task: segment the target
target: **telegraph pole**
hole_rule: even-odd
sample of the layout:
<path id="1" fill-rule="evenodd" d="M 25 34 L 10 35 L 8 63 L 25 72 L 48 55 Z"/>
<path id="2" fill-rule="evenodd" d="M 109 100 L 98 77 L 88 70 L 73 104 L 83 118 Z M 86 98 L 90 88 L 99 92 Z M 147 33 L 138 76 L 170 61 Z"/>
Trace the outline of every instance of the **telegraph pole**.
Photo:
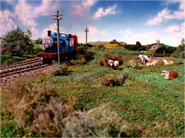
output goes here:
<path id="1" fill-rule="evenodd" d="M 87 50 L 87 34 L 89 31 L 90 30 L 86 27 L 87 28 L 83 31 L 86 32 L 86 52 Z"/>
<path id="2" fill-rule="evenodd" d="M 57 20 L 57 38 L 58 52 L 58 64 L 60 64 L 60 45 L 59 32 L 59 20 L 63 18 L 61 16 L 64 14 L 60 13 L 59 14 L 59 10 L 57 10 L 57 14 L 53 14 L 52 16 L 53 20 Z"/>

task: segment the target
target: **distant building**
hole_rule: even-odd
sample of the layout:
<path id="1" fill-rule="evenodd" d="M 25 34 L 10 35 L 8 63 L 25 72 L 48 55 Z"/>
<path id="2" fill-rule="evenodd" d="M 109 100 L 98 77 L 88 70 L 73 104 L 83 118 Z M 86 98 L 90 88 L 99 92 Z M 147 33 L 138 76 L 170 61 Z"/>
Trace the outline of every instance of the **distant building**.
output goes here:
<path id="1" fill-rule="evenodd" d="M 154 45 L 149 49 L 151 50 L 155 50 L 159 48 L 160 46 L 161 48 L 160 41 L 161 40 L 156 40 L 156 45 Z"/>

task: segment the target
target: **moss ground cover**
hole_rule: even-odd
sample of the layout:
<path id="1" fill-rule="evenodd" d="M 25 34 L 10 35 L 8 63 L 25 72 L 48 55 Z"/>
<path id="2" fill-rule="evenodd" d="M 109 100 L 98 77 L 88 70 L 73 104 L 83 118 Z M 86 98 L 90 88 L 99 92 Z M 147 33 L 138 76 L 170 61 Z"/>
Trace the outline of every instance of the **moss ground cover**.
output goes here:
<path id="1" fill-rule="evenodd" d="M 140 136 L 147 137 L 151 136 L 174 137 L 184 137 L 184 73 L 184 64 L 177 64 L 166 66 L 149 67 L 145 66 L 139 70 L 128 68 L 122 67 L 120 71 L 114 70 L 109 68 L 105 66 L 101 66 L 96 63 L 96 57 L 101 56 L 97 54 L 94 60 L 91 61 L 84 65 L 77 65 L 68 67 L 68 74 L 66 75 L 55 76 L 51 75 L 45 76 L 32 81 L 31 83 L 41 85 L 54 85 L 58 92 L 65 100 L 78 108 L 82 110 L 88 110 L 96 108 L 104 104 L 109 103 L 109 108 L 117 113 L 122 120 L 123 124 L 120 128 L 120 135 L 124 137 L 125 136 L 139 137 Z M 104 76 L 108 74 L 113 74 L 118 78 L 123 72 L 128 72 L 129 76 L 125 83 L 125 86 L 102 86 L 101 82 Z M 179 72 L 179 77 L 173 80 L 165 80 L 161 73 L 163 69 L 166 70 L 173 70 Z M 4 121 L 2 130 L 4 135 L 5 136 L 9 134 L 5 129 L 7 127 L 11 127 L 11 123 L 7 123 Z M 18 133 L 14 133 L 10 136 L 20 136 L 19 132 L 15 131 Z M 168 58 L 174 61 L 178 59 L 172 58 Z M 14 126 L 13 130 L 16 130 Z"/>

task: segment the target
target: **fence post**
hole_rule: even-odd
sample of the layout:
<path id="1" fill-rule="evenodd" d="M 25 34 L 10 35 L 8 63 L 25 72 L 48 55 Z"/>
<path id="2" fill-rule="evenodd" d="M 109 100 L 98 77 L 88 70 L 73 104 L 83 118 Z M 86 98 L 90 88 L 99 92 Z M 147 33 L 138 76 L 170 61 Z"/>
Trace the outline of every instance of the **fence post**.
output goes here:
<path id="1" fill-rule="evenodd" d="M 163 55 L 165 58 L 166 56 L 166 54 L 164 50 Z"/>
<path id="2" fill-rule="evenodd" d="M 153 51 L 153 57 L 155 57 L 155 53 Z"/>

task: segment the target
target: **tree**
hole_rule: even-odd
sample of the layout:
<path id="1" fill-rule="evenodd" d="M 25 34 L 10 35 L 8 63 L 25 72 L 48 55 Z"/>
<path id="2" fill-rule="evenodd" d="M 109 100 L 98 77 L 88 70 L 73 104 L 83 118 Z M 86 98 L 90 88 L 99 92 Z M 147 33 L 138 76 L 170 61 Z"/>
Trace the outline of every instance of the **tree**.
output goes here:
<path id="1" fill-rule="evenodd" d="M 164 53 L 162 52 L 166 51 L 167 47 L 166 49 L 166 46 L 163 46 L 159 47 L 156 51 L 156 53 Z"/>
<path id="2" fill-rule="evenodd" d="M 42 44 L 42 39 L 40 37 L 36 40 L 35 41 L 34 43 L 37 44 Z"/>
<path id="3" fill-rule="evenodd" d="M 24 54 L 32 54 L 34 51 L 33 47 L 35 46 L 33 44 L 31 38 L 32 35 L 30 30 L 28 30 L 25 32 L 24 32 L 18 27 L 15 29 L 13 29 L 5 34 L 6 35 L 2 35 L 1 39 L 2 41 L 1 50 L 1 54 L 3 55 L 7 53 L 10 55 L 15 56 L 20 56 Z"/>
<path id="4" fill-rule="evenodd" d="M 120 44 L 115 40 L 117 39 L 114 39 L 108 43 L 112 44 Z"/>
<path id="5" fill-rule="evenodd" d="M 178 49 L 175 47 L 169 47 L 166 49 L 166 53 L 172 53 Z"/>
<path id="6" fill-rule="evenodd" d="M 138 41 L 137 40 L 136 45 L 138 48 L 142 47 L 141 43 Z"/>

